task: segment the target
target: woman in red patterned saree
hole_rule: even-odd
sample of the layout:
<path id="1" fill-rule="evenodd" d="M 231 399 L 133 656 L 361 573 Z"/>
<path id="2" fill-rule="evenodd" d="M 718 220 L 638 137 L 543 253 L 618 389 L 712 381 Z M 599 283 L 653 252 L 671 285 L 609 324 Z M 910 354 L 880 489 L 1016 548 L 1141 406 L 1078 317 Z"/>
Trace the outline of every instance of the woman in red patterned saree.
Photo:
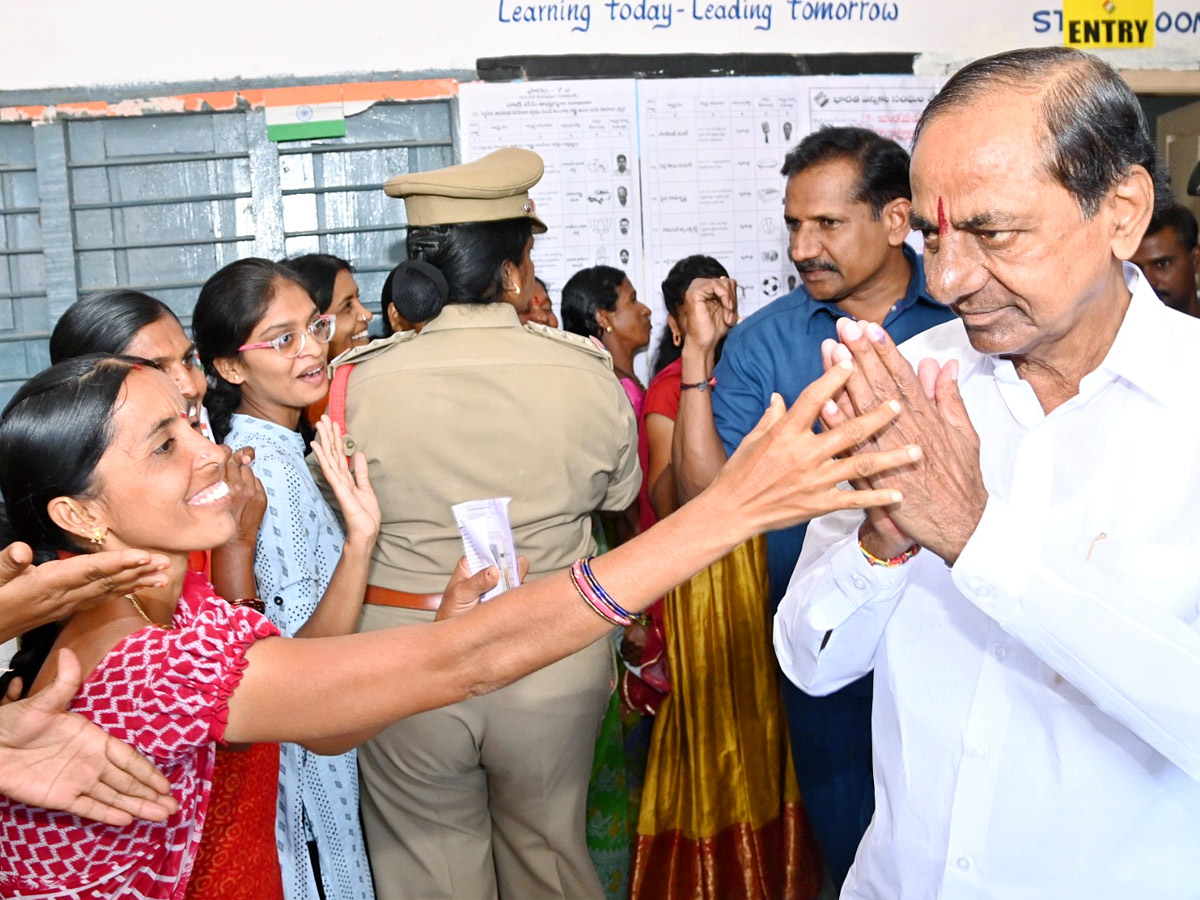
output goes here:
<path id="1" fill-rule="evenodd" d="M 493 569 L 453 580 L 435 623 L 306 641 L 279 638 L 270 622 L 255 610 L 223 603 L 202 576 L 187 571 L 188 552 L 228 541 L 235 527 L 222 474 L 224 454 L 190 427 L 184 398 L 166 375 L 136 360 L 95 356 L 61 362 L 23 384 L 0 418 L 0 484 L 13 530 L 40 554 L 134 547 L 168 556 L 167 584 L 108 599 L 63 621 L 40 657 L 26 653 L 15 674 L 35 691 L 54 677 L 53 649 L 70 648 L 87 676 L 71 707 L 146 755 L 168 779 L 180 807 L 162 823 L 138 821 L 126 826 L 106 825 L 0 798 L 0 897 L 183 898 L 208 813 L 216 743 L 298 741 L 317 753 L 344 752 L 399 718 L 490 691 L 604 637 L 614 625 L 754 534 L 837 509 L 899 502 L 896 491 L 838 491 L 837 484 L 863 463 L 834 459 L 853 444 L 846 427 L 818 436 L 811 431 L 820 406 L 847 381 L 849 365 L 830 370 L 787 414 L 778 398 L 708 490 L 680 511 L 611 553 L 522 586 L 479 606 L 478 595 L 498 579 Z M 340 438 L 327 423 L 315 450 L 335 491 L 370 491 L 361 455 L 352 470 L 339 452 Z M 854 421 L 855 435 L 873 434 L 895 417 L 894 408 L 884 405 Z M 881 470 L 907 464 L 909 448 L 864 457 Z"/>

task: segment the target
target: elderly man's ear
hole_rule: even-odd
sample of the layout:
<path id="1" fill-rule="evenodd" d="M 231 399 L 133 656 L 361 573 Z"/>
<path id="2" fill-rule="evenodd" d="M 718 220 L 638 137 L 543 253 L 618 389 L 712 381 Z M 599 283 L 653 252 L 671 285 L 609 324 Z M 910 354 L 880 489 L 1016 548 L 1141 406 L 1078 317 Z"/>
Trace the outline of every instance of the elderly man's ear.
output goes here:
<path id="1" fill-rule="evenodd" d="M 1105 206 L 1111 220 L 1112 250 L 1115 257 L 1126 261 L 1136 253 L 1154 210 L 1155 194 L 1153 180 L 1145 168 L 1135 164 L 1126 175 L 1111 190 Z"/>

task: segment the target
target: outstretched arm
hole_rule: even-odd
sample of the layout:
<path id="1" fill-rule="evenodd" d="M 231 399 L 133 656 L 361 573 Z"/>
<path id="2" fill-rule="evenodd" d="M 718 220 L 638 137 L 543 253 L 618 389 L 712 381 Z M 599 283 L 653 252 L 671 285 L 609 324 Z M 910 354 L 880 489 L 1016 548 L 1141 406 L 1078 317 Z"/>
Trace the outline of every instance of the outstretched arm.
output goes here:
<path id="1" fill-rule="evenodd" d="M 0 550 L 0 643 L 41 625 L 64 618 L 79 609 L 86 609 L 103 601 L 146 587 L 160 587 L 166 583 L 166 571 L 169 561 L 165 556 L 135 550 L 105 551 L 81 555 L 36 566 L 32 565 L 33 553 L 29 546 L 18 541 Z"/>
<path id="2" fill-rule="evenodd" d="M 566 573 L 528 583 L 450 621 L 313 641 L 261 640 L 247 650 L 248 667 L 230 700 L 226 741 L 292 740 L 305 742 L 380 729 L 393 720 L 491 691 L 578 650 L 608 633 L 613 626 L 582 603 Z M 814 435 L 812 425 L 821 406 L 847 380 L 850 366 L 837 367 L 807 389 L 789 413 L 778 397 L 710 488 L 701 496 L 648 531 L 593 562 L 595 577 L 627 610 L 635 613 L 754 534 L 805 520 L 830 510 L 898 502 L 896 491 L 844 491 L 837 486 L 865 462 L 883 468 L 911 462 L 910 447 L 848 461 L 834 458 L 892 420 L 897 406 L 888 403 L 834 431 Z M 278 692 L 279 683 L 293 684 L 294 690 Z"/>

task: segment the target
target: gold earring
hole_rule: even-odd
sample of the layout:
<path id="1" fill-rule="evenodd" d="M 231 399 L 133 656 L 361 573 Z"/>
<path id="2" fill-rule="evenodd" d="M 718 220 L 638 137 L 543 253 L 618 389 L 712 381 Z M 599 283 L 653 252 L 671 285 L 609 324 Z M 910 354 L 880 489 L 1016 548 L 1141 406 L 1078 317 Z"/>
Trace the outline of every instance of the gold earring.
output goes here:
<path id="1" fill-rule="evenodd" d="M 614 328 L 610 325 L 605 328 L 606 333 L 612 333 Z"/>
<path id="2" fill-rule="evenodd" d="M 98 525 L 90 525 L 88 531 L 84 532 L 80 535 L 90 543 L 98 547 L 103 545 L 107 535 L 107 529 Z M 68 506 L 75 515 L 80 519 L 84 519 L 85 515 L 78 505 L 69 498 L 65 498 Z"/>
<path id="3" fill-rule="evenodd" d="M 681 336 L 676 332 L 672 331 L 672 341 L 674 346 L 679 347 L 681 344 Z"/>

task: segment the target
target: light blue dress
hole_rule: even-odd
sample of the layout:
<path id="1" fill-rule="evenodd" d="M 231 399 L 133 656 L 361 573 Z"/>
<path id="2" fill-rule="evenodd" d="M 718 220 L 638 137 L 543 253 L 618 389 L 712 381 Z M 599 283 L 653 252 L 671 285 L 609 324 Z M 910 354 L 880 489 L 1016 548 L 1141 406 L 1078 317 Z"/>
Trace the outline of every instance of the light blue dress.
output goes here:
<path id="1" fill-rule="evenodd" d="M 292 637 L 313 613 L 331 579 L 344 545 L 344 535 L 329 505 L 321 495 L 306 464 L 301 434 L 268 421 L 235 414 L 225 443 L 234 449 L 250 445 L 255 451 L 254 470 L 267 494 L 267 509 L 258 534 L 254 567 L 259 596 L 266 603 L 266 614 L 285 636 Z M 319 900 L 307 844 L 315 839 L 326 900 L 373 900 L 374 894 L 359 817 L 359 786 L 356 751 L 332 757 L 316 755 L 296 744 L 282 743 L 276 833 L 286 900 Z"/>

